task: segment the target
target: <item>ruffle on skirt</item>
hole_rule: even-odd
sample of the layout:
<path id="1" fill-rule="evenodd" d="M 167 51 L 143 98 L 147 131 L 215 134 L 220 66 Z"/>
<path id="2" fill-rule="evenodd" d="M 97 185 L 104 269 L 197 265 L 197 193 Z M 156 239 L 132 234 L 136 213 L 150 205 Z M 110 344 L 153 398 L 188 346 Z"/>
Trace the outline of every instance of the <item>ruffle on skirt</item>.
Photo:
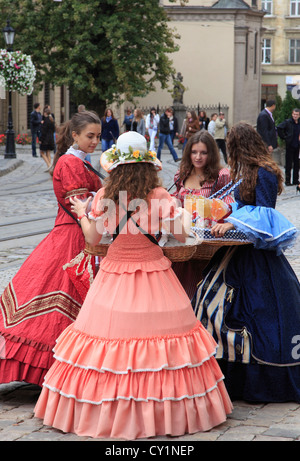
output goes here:
<path id="1" fill-rule="evenodd" d="M 146 371 L 158 371 L 162 369 L 176 369 L 186 367 L 198 367 L 216 353 L 216 344 L 213 338 L 204 328 L 199 321 L 196 327 L 188 333 L 161 337 L 118 339 L 110 340 L 89 336 L 74 329 L 72 324 L 61 335 L 54 349 L 56 360 L 63 361 L 78 367 L 93 369 L 101 373 L 108 371 L 120 374 L 125 374 L 129 371 L 135 372 Z"/>
<path id="2" fill-rule="evenodd" d="M 52 349 L 43 344 L 40 344 L 35 341 L 31 341 L 26 338 L 19 338 L 7 333 L 2 333 L 1 335 L 3 339 L 0 343 L 0 374 L 2 383 L 6 383 L 16 381 L 23 381 L 42 386 L 45 374 L 54 362 Z"/>
<path id="3" fill-rule="evenodd" d="M 120 274 L 127 273 L 133 273 L 138 271 L 149 272 L 163 271 L 169 269 L 171 266 L 171 261 L 166 257 L 164 256 L 159 259 L 152 261 L 119 261 L 113 260 L 107 257 L 101 261 L 101 270 L 105 272 L 112 273 Z"/>
<path id="4" fill-rule="evenodd" d="M 131 439 L 169 434 L 174 436 L 208 430 L 226 420 L 226 414 L 231 412 L 232 406 L 223 382 L 223 375 L 213 355 L 217 344 L 198 322 L 196 328 L 185 334 L 141 339 L 111 340 L 89 337 L 69 327 L 60 337 L 55 348 L 56 361 L 46 375 L 42 392 L 35 409 L 35 416 L 44 419 L 44 423 L 65 431 L 83 436 Z"/>

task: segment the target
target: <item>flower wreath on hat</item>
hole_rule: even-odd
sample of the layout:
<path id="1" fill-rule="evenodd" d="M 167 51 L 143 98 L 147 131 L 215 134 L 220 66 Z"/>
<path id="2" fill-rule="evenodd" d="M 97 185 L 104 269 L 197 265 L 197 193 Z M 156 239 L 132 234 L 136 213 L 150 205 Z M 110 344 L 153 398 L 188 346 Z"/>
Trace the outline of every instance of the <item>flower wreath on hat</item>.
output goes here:
<path id="1" fill-rule="evenodd" d="M 144 163 L 151 163 L 155 165 L 156 169 L 161 170 L 162 168 L 161 162 L 157 158 L 155 151 L 148 151 L 147 148 L 146 140 L 141 134 L 130 132 L 129 133 L 125 133 L 118 138 L 117 145 L 114 145 L 101 155 L 100 162 L 103 169 L 108 172 L 122 164 L 135 163 L 143 162 Z"/>

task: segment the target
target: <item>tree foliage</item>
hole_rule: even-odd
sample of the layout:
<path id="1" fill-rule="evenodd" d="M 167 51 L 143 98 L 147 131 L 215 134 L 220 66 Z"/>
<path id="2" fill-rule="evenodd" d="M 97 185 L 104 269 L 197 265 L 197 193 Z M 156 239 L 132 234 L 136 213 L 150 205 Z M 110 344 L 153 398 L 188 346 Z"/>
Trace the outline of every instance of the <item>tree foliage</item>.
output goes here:
<path id="1" fill-rule="evenodd" d="M 278 124 L 287 119 L 291 118 L 293 109 L 296 108 L 300 108 L 300 101 L 293 98 L 291 91 L 287 90 L 285 96 L 280 105 L 278 113 L 276 115 L 275 120 Z"/>
<path id="2" fill-rule="evenodd" d="M 177 50 L 175 31 L 170 28 L 165 10 L 157 0 L 64 0 L 60 1 L 46 0 L 0 0 L 1 18 L 10 17 L 11 24 L 16 30 L 14 49 L 18 49 L 31 56 L 37 72 L 36 83 L 48 82 L 56 86 L 65 85 L 69 86 L 74 103 L 83 103 L 96 109 L 107 102 L 119 101 L 123 98 L 132 101 L 138 97 L 142 97 L 155 89 L 154 82 L 159 82 L 162 88 L 167 88 L 169 79 L 175 70 L 172 65 L 171 54 Z"/>

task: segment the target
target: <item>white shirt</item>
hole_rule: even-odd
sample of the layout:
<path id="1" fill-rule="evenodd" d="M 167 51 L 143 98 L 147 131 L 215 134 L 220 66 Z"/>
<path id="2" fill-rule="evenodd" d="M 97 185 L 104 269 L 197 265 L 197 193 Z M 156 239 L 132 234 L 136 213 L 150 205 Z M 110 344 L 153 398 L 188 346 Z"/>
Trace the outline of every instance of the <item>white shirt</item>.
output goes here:
<path id="1" fill-rule="evenodd" d="M 216 125 L 214 120 L 211 120 L 208 125 L 208 131 L 214 138 L 215 133 L 215 129 Z"/>
<path id="2" fill-rule="evenodd" d="M 83 152 L 84 151 L 74 149 L 72 145 L 67 151 L 65 155 L 68 154 L 73 155 L 78 158 L 79 158 L 83 161 L 84 161 L 86 156 L 87 156 L 87 153 Z"/>

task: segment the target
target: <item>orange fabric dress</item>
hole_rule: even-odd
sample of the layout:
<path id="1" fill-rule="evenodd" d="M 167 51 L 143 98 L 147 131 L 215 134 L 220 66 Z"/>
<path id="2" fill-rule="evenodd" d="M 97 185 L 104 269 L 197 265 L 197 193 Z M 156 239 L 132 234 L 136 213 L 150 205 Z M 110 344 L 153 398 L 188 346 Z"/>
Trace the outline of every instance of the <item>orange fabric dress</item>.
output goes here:
<path id="1" fill-rule="evenodd" d="M 215 358 L 216 343 L 196 318 L 188 298 L 171 267 L 171 262 L 165 257 L 161 248 L 153 243 L 129 220 L 126 227 L 111 244 L 76 320 L 60 336 L 55 347 L 55 361 L 45 378 L 42 391 L 35 408 L 35 416 L 44 419 L 45 424 L 67 432 L 74 432 L 80 436 L 130 439 L 143 438 L 168 434 L 174 436 L 208 430 L 224 421 L 233 408 L 224 385 L 223 376 Z M 181 210 L 175 209 L 172 197 L 162 188 L 156 188 L 150 197 L 164 201 L 153 227 L 165 220 L 174 219 Z M 94 200 L 90 218 L 100 219 L 99 204 L 104 190 L 100 190 Z M 152 218 L 150 209 L 146 212 Z"/>

